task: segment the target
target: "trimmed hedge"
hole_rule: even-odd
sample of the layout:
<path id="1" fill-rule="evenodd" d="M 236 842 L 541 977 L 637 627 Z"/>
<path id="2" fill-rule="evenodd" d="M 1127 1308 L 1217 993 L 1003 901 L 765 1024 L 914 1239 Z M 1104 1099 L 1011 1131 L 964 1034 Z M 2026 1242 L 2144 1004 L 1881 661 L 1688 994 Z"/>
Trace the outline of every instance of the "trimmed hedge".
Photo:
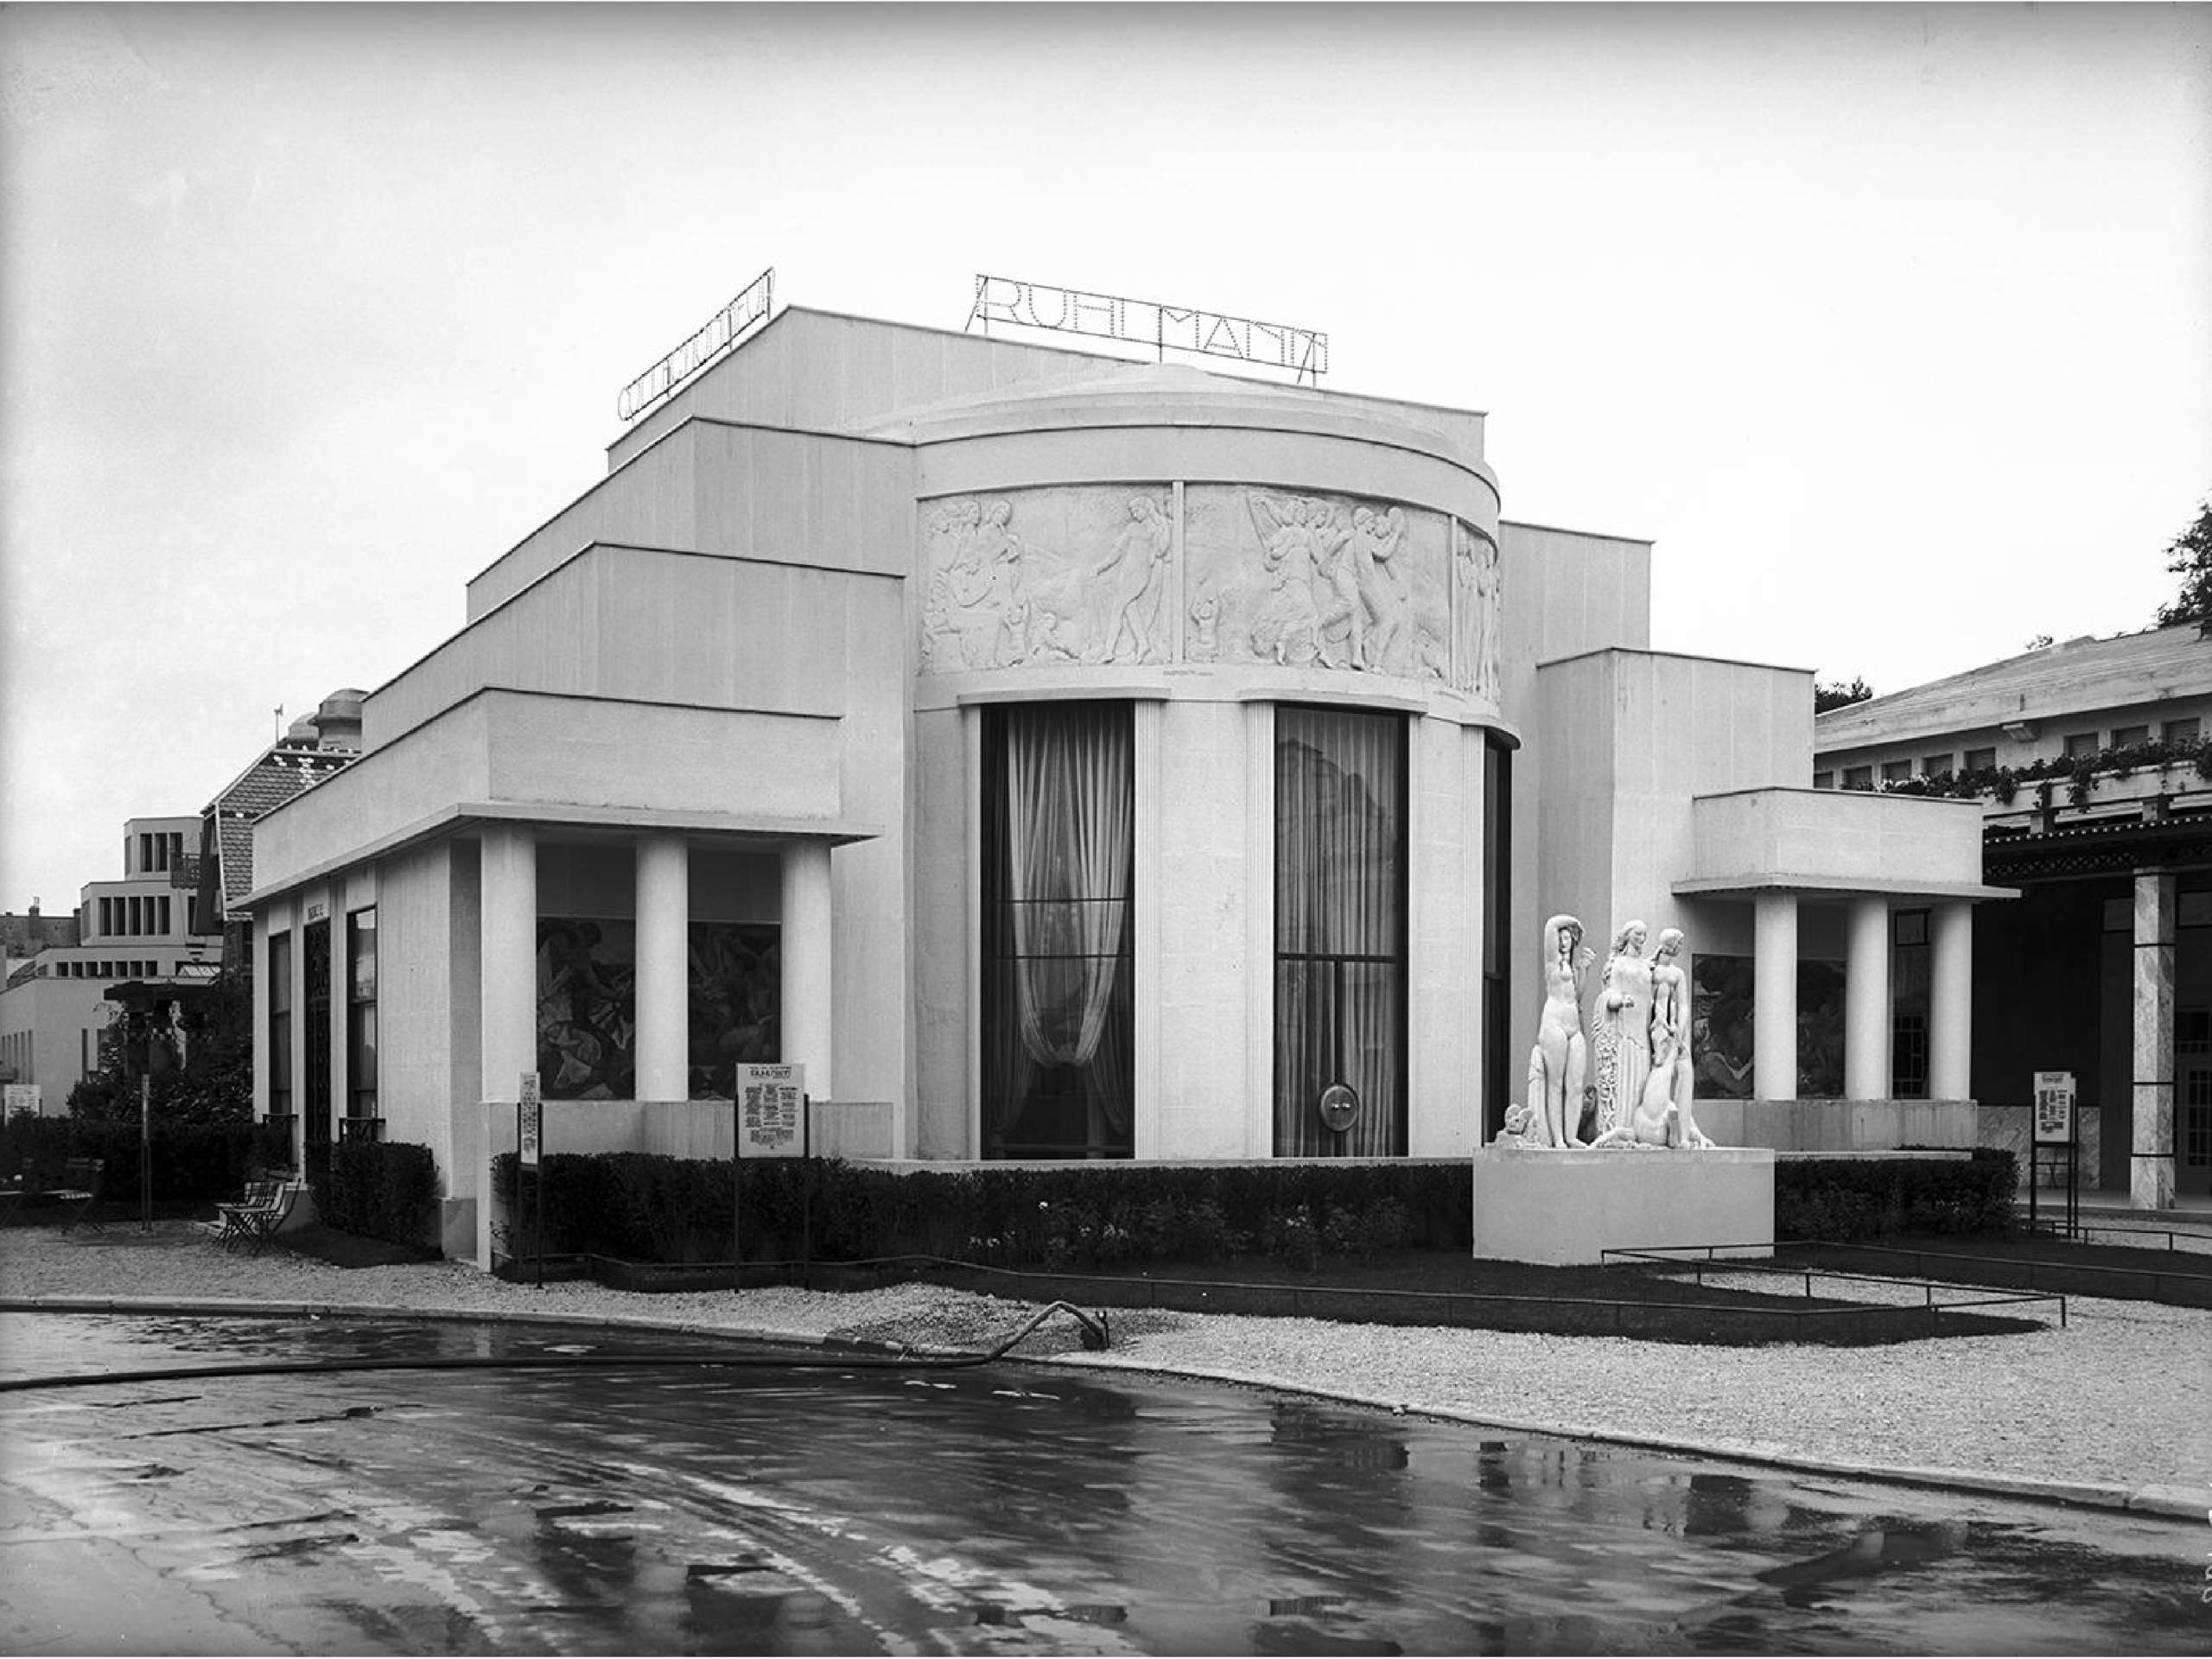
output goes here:
<path id="1" fill-rule="evenodd" d="M 24 1116 L 0 1126 L 0 1176 L 19 1177 L 29 1189 L 54 1186 L 60 1179 L 67 1160 L 93 1157 L 103 1160 L 102 1203 L 135 1202 L 139 1191 L 141 1140 L 137 1122 L 96 1122 L 73 1118 Z M 213 1126 L 166 1125 L 155 1122 L 150 1138 L 154 1202 L 164 1204 L 234 1200 L 256 1160 L 255 1133 L 251 1124 Z"/>
<path id="2" fill-rule="evenodd" d="M 1777 1239 L 1843 1241 L 1915 1234 L 2004 1234 L 2013 1230 L 2018 1159 L 2011 1151 L 1982 1147 L 1966 1159 L 1796 1159 L 1777 1160 L 1776 1166 L 1776 1221 Z"/>
<path id="3" fill-rule="evenodd" d="M 439 1197 L 435 1157 L 427 1145 L 365 1143 L 337 1143 L 327 1147 L 323 1175 L 314 1188 L 319 1220 L 340 1231 L 410 1247 L 423 1246 L 430 1207 Z"/>
<path id="4" fill-rule="evenodd" d="M 1255 1252 L 1299 1261 L 1409 1249 L 1469 1249 L 1471 1239 L 1471 1183 L 1465 1163 L 1187 1166 L 1002 1167 L 897 1173 L 825 1160 L 815 1166 L 813 1255 L 829 1262 L 919 1254 L 1007 1267 L 1075 1268 L 1167 1261 L 1210 1261 Z M 544 1195 L 544 1252 L 645 1262 L 723 1262 L 731 1259 L 731 1163 L 619 1153 L 547 1155 L 537 1171 Z M 743 1252 L 747 1260 L 794 1260 L 802 1254 L 804 1163 L 780 1159 L 742 1166 Z M 517 1159 L 505 1153 L 494 1161 L 494 1191 L 509 1209 L 505 1254 L 535 1247 L 535 1194 L 527 1216 L 515 1211 Z"/>
<path id="5" fill-rule="evenodd" d="M 826 1160 L 815 1166 L 812 1255 L 827 1262 L 918 1254 L 1010 1268 L 1084 1268 L 1262 1255 L 1301 1263 L 1397 1250 L 1471 1248 L 1471 1180 L 1465 1163 L 999 1167 L 893 1172 Z M 731 1259 L 732 1173 L 729 1161 L 616 1153 L 546 1155 L 535 1179 L 543 1185 L 543 1252 L 673 1265 Z M 1843 1240 L 1914 1234 L 2005 1233 L 2012 1230 L 2017 1167 L 2013 1154 L 1983 1147 L 1967 1159 L 1790 1159 L 1776 1163 L 1777 1237 Z M 743 1255 L 749 1261 L 795 1260 L 802 1254 L 804 1163 L 779 1159 L 742 1166 Z M 493 1189 L 510 1213 L 503 1254 L 535 1253 L 537 1213 L 516 1214 L 514 1154 L 495 1160 Z"/>

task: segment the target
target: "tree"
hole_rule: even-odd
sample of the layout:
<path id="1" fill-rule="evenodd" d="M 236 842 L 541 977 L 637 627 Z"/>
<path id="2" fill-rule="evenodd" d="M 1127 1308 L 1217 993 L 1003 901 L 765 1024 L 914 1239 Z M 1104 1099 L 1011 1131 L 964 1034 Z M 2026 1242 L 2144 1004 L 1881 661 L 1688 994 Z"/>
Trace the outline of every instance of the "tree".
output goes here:
<path id="1" fill-rule="evenodd" d="M 1862 677 L 1855 677 L 1852 682 L 1815 683 L 1815 711 L 1816 715 L 1870 699 L 1876 694 Z"/>
<path id="2" fill-rule="evenodd" d="M 2171 556 L 2166 569 L 2182 577 L 2181 591 L 2174 601 L 2160 607 L 2155 621 L 2161 627 L 2190 623 L 2212 624 L 2212 499 L 2206 499 L 2194 524 L 2177 536 L 2166 550 Z"/>
<path id="3" fill-rule="evenodd" d="M 213 1125 L 251 1122 L 252 1108 L 252 1016 L 249 980 L 242 974 L 226 972 L 204 986 L 194 986 L 184 1033 L 182 1065 L 156 1065 L 148 1090 L 152 1114 L 166 1123 Z M 139 1110 L 137 1074 L 130 1068 L 130 1042 L 121 1039 L 105 1045 L 103 1066 L 74 1085 L 68 1100 L 69 1114 L 83 1121 L 136 1122 Z"/>

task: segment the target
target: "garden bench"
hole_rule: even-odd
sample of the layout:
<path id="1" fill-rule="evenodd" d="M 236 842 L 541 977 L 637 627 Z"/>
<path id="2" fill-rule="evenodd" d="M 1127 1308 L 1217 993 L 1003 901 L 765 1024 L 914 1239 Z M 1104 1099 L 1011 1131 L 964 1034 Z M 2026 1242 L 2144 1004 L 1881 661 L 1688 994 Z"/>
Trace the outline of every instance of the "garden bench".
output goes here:
<path id="1" fill-rule="evenodd" d="M 218 1238 L 227 1252 L 241 1243 L 249 1244 L 252 1254 L 257 1254 L 274 1237 L 291 1209 L 299 1190 L 297 1183 L 278 1180 L 249 1180 L 242 1201 L 233 1204 L 217 1204 Z"/>

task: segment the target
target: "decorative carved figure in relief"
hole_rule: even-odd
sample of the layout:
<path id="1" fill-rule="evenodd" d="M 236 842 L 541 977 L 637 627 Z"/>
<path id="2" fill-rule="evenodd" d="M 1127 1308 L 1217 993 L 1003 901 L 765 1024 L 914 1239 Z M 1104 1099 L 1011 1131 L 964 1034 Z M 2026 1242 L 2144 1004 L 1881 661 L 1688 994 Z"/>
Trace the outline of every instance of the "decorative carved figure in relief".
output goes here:
<path id="1" fill-rule="evenodd" d="M 1497 550 L 1494 545 L 1464 525 L 1455 525 L 1454 569 L 1457 607 L 1458 683 L 1474 695 L 1495 702 L 1499 694 L 1498 646 L 1498 610 L 1501 580 Z"/>
<path id="2" fill-rule="evenodd" d="M 1221 599 L 1218 591 L 1210 585 L 1200 588 L 1189 607 L 1192 632 L 1185 651 L 1188 659 L 1193 662 L 1210 663 L 1217 660 L 1218 654 L 1218 625 L 1221 609 Z"/>
<path id="3" fill-rule="evenodd" d="M 1484 538 L 1475 538 L 1477 567 L 1476 601 L 1477 630 L 1473 663 L 1475 694 L 1495 703 L 1501 691 L 1498 656 L 1502 570 L 1498 548 Z"/>
<path id="4" fill-rule="evenodd" d="M 1595 959 L 1592 952 L 1582 944 L 1583 927 L 1577 918 L 1563 914 L 1551 917 L 1544 925 L 1543 968 L 1546 997 L 1536 1042 L 1529 1054 L 1528 1097 L 1518 1129 L 1522 1145 L 1559 1147 L 1584 1146 L 1579 1134 L 1586 1058 L 1580 1010 L 1582 975 Z M 1509 1114 L 1508 1129 L 1516 1128 Z"/>
<path id="5" fill-rule="evenodd" d="M 1332 504 L 1310 498 L 1303 503 L 1312 535 L 1314 567 L 1322 582 L 1315 589 L 1321 660 L 1325 666 L 1363 670 L 1368 666 L 1365 637 L 1366 607 L 1362 592 L 1357 558 L 1351 531 Z"/>
<path id="6" fill-rule="evenodd" d="M 1156 499 L 1146 494 L 1130 499 L 1128 522 L 1120 530 L 1092 574 L 1096 609 L 1084 661 L 1096 664 L 1116 658 L 1123 638 L 1130 642 L 1129 660 L 1142 661 L 1152 653 L 1154 632 L 1165 589 L 1173 541 L 1173 527 L 1169 516 Z"/>
<path id="7" fill-rule="evenodd" d="M 1314 537 L 1308 521 L 1308 503 L 1300 499 L 1271 497 L 1253 493 L 1247 496 L 1248 509 L 1262 545 L 1262 563 L 1273 581 L 1273 588 L 1262 598 L 1251 628 L 1250 644 L 1256 655 L 1285 666 L 1307 666 L 1320 658 L 1320 612 L 1314 592 L 1317 572 Z"/>
<path id="8" fill-rule="evenodd" d="M 977 540 L 982 514 L 979 502 L 965 498 L 940 510 L 932 530 L 940 551 L 938 571 L 932 579 L 925 607 L 925 645 L 933 668 L 973 665 L 977 650 L 988 648 L 977 636 L 990 632 L 989 620 L 980 609 L 988 600 L 993 575 Z"/>
<path id="9" fill-rule="evenodd" d="M 1615 936 L 1604 969 L 1599 1003 L 1594 1012 L 1592 1045 L 1597 1103 L 1597 1128 L 1599 1137 L 1631 1122 L 1650 1068 L 1651 965 L 1641 957 L 1648 931 L 1641 921 L 1630 921 Z"/>
<path id="10" fill-rule="evenodd" d="M 1394 505 L 1380 514 L 1367 505 L 1354 509 L 1352 538 L 1360 597 L 1367 620 L 1364 658 L 1360 665 L 1394 674 L 1405 672 L 1413 653 L 1410 596 L 1404 571 L 1391 563 L 1406 531 L 1404 509 Z"/>

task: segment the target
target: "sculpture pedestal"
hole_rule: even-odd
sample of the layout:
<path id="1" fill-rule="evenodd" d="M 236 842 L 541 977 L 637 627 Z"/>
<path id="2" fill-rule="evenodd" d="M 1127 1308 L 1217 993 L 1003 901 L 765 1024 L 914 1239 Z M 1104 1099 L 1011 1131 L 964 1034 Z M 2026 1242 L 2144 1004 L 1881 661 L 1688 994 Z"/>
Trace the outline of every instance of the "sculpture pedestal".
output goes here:
<path id="1" fill-rule="evenodd" d="M 1599 1264 L 1603 1249 L 1714 1244 L 1740 1247 L 1723 1253 L 1750 1257 L 1773 1254 L 1775 1152 L 1766 1148 L 1719 1148 L 1703 1151 L 1530 1149 L 1510 1146 L 1484 1146 L 1473 1156 L 1473 1255 L 1551 1265 Z"/>

